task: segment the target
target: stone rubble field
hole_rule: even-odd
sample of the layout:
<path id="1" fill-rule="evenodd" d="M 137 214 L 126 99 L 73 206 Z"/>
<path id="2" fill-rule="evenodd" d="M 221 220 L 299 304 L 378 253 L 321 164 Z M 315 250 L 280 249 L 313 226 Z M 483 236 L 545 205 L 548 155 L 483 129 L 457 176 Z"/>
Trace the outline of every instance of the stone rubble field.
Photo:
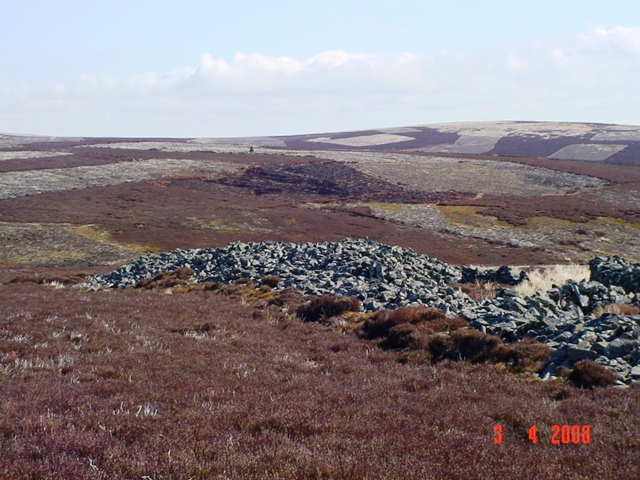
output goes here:
<path id="1" fill-rule="evenodd" d="M 270 241 L 255 243 L 234 242 L 223 248 L 179 249 L 167 252 L 142 255 L 123 267 L 106 274 L 90 276 L 80 287 L 91 289 L 132 287 L 140 280 L 186 266 L 194 272 L 193 282 L 229 282 L 242 278 L 250 278 L 258 282 L 265 276 L 275 275 L 282 279 L 276 290 L 292 287 L 306 295 L 336 295 L 357 297 L 367 312 L 410 305 L 422 305 L 441 309 L 451 315 L 459 315 L 480 331 L 499 336 L 505 341 L 515 341 L 532 337 L 555 349 L 555 354 L 541 373 L 543 379 L 555 379 L 558 367 L 568 368 L 577 361 L 590 359 L 612 370 L 618 378 L 618 386 L 623 387 L 640 381 L 640 315 L 598 314 L 600 308 L 613 304 L 640 304 L 640 265 L 617 257 L 596 257 L 589 263 L 590 280 L 580 282 L 570 281 L 546 291 L 538 291 L 531 296 L 519 294 L 512 286 L 526 279 L 526 272 L 514 272 L 509 266 L 487 271 L 450 265 L 398 246 L 390 246 L 368 239 L 346 239 L 338 242 L 296 244 Z M 480 302 L 474 301 L 456 286 L 462 283 L 494 281 L 506 286 L 498 288 L 496 297 Z"/>
<path id="2" fill-rule="evenodd" d="M 0 199 L 10 198 L 56 191 L 64 191 L 74 189 L 115 185 L 131 182 L 137 182 L 151 179 L 172 178 L 178 175 L 215 174 L 237 171 L 237 166 L 222 162 L 203 162 L 185 159 L 151 159 L 94 166 L 81 166 L 77 167 L 0 173 Z"/>

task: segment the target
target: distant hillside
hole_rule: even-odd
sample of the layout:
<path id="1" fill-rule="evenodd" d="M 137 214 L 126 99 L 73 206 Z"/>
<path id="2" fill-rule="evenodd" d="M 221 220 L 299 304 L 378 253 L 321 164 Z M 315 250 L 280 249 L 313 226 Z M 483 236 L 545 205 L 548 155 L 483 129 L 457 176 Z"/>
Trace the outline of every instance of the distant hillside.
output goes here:
<path id="1" fill-rule="evenodd" d="M 264 146 L 310 149 L 373 150 L 415 151 L 434 153 L 536 157 L 544 157 L 565 160 L 579 160 L 624 165 L 640 165 L 640 126 L 575 123 L 529 122 L 469 122 L 465 123 L 449 123 L 348 132 L 342 132 L 291 136 L 227 139 L 227 143 L 251 143 Z"/>

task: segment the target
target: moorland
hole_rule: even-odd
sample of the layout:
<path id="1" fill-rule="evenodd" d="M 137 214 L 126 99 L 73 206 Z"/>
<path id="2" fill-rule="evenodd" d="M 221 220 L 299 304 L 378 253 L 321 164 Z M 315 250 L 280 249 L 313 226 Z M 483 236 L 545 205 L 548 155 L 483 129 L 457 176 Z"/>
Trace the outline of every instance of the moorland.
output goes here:
<path id="1" fill-rule="evenodd" d="M 328 479 L 389 478 L 640 478 L 640 388 L 578 387 L 567 378 L 544 382 L 501 361 L 481 362 L 411 353 L 322 322 L 305 322 L 295 313 L 305 299 L 291 291 L 280 292 L 249 283 L 211 288 L 167 288 L 167 284 L 119 291 L 72 288 L 87 275 L 107 272 L 146 252 L 223 246 L 235 241 L 317 242 L 366 237 L 457 265 L 534 267 L 585 263 L 596 255 L 640 260 L 640 127 L 618 125 L 501 122 L 435 125 L 283 137 L 222 139 L 57 138 L 0 134 L 0 452 L 0 476 L 4 478 L 305 478 Z M 556 426 L 580 426 L 581 436 L 553 442 Z M 537 426 L 537 443 L 530 438 L 533 425 Z"/>

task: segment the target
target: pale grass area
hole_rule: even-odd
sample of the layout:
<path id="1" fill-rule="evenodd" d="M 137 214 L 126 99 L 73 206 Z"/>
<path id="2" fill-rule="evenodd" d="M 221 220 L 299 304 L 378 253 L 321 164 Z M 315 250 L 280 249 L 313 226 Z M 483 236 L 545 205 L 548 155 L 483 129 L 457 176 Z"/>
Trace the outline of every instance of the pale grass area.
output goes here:
<path id="1" fill-rule="evenodd" d="M 384 134 L 378 134 L 358 136 L 337 139 L 333 139 L 327 136 L 309 139 L 306 142 L 314 142 L 329 143 L 333 144 L 358 147 L 359 146 L 365 147 L 370 146 L 384 145 L 392 143 L 397 143 L 409 140 L 414 140 L 414 137 L 392 134 L 382 133 Z"/>
<path id="2" fill-rule="evenodd" d="M 558 265 L 542 268 L 537 268 L 527 272 L 529 279 L 514 288 L 520 295 L 532 295 L 539 290 L 546 291 L 550 289 L 555 285 L 561 286 L 569 280 L 573 280 L 577 282 L 590 279 L 590 272 L 587 265 L 569 264 L 571 265 Z"/>
<path id="3" fill-rule="evenodd" d="M 512 135 L 535 135 L 544 138 L 555 138 L 565 136 L 577 136 L 589 134 L 595 131 L 594 126 L 586 123 L 554 122 L 515 122 L 505 121 L 503 122 L 457 122 L 423 125 L 427 127 L 433 128 L 442 132 L 448 132 L 457 133 L 461 135 L 476 135 L 480 134 L 485 135 L 502 137 Z M 639 127 L 625 126 L 610 126 L 599 127 L 608 132 L 616 132 L 620 130 L 629 131 L 637 131 Z"/>
<path id="4" fill-rule="evenodd" d="M 26 159 L 35 158 L 50 157 L 71 155 L 71 152 L 66 152 L 32 151 L 13 151 L 9 152 L 0 152 L 0 160 Z"/>
<path id="5" fill-rule="evenodd" d="M 147 160 L 130 161 L 111 164 L 27 171 L 7 172 L 0 173 L 0 199 L 32 195 L 53 191 L 62 191 L 80 188 L 115 185 L 131 182 L 162 178 L 169 178 L 184 175 L 189 176 L 203 174 L 217 174 L 233 172 L 239 170 L 238 165 L 223 162 L 190 160 L 186 159 L 149 159 Z"/>
<path id="6" fill-rule="evenodd" d="M 565 147 L 553 154 L 549 156 L 549 158 L 560 159 L 570 159 L 590 161 L 601 161 L 606 159 L 612 155 L 626 148 L 628 145 L 612 144 L 573 144 Z"/>

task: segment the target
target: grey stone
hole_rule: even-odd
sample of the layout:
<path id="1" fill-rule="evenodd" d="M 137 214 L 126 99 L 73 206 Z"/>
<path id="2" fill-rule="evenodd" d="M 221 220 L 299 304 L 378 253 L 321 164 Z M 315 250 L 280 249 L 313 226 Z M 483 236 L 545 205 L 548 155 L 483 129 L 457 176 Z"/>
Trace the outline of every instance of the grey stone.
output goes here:
<path id="1" fill-rule="evenodd" d="M 634 350 L 638 349 L 638 345 L 640 342 L 633 340 L 618 338 L 609 343 L 604 353 L 610 358 L 616 358 L 625 356 L 631 354 Z"/>
<path id="2" fill-rule="evenodd" d="M 595 359 L 598 355 L 595 351 L 591 350 L 588 346 L 584 345 L 571 345 L 566 347 L 566 351 L 569 358 L 572 362 L 576 362 L 585 359 Z"/>

